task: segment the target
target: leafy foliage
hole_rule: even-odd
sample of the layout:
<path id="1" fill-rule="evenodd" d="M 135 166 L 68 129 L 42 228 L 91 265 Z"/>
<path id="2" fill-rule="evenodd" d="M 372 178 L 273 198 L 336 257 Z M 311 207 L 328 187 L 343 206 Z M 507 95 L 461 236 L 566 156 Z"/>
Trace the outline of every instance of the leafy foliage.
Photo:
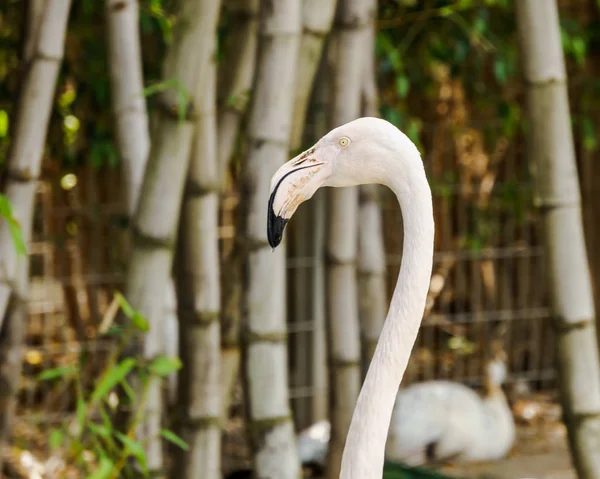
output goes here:
<path id="1" fill-rule="evenodd" d="M 460 142 L 472 136 L 466 132 L 472 128 L 482 133 L 481 152 L 491 158 L 498 146 L 505 142 L 514 145 L 525 145 L 523 134 L 527 127 L 522 110 L 525 104 L 514 9 L 516 3 L 506 0 L 387 0 L 379 3 L 377 49 L 382 116 L 403 130 L 422 149 L 430 174 L 429 178 L 435 193 L 450 207 L 461 208 L 452 197 L 458 195 L 467 200 L 468 234 L 459 244 L 472 250 L 480 250 L 501 236 L 497 217 L 509 217 L 521 224 L 531 219 L 532 191 L 505 182 L 501 165 L 495 165 L 492 199 L 484 201 L 469 192 L 471 171 L 461 165 L 467 152 L 460 150 Z M 570 84 L 577 86 L 570 89 L 573 127 L 579 150 L 594 154 L 598 149 L 598 129 L 600 98 L 600 79 L 591 74 L 600 52 L 600 5 L 594 0 L 590 0 L 587 12 L 575 14 L 573 10 L 561 9 L 561 33 Z M 445 158 L 451 157 L 453 175 L 448 175 L 448 166 L 436 168 L 428 154 L 434 155 L 437 147 Z M 446 145 L 438 144 L 439 130 L 447 130 Z M 528 179 L 527 165 L 523 164 L 524 171 L 517 174 Z"/>
<path id="2" fill-rule="evenodd" d="M 12 207 L 9 201 L 5 195 L 0 194 L 0 217 L 2 220 L 7 222 L 13 243 L 16 250 L 19 255 L 23 255 L 27 254 L 27 250 L 20 225 L 17 219 L 14 217 Z"/>
<path id="3" fill-rule="evenodd" d="M 180 359 L 158 356 L 149 362 L 143 358 L 129 357 L 119 360 L 124 347 L 133 335 L 148 331 L 148 322 L 139 312 L 135 311 L 120 293 L 116 293 L 103 321 L 103 329 L 107 332 L 118 311 L 122 311 L 131 321 L 118 335 L 120 341 L 112 353 L 105 368 L 91 390 L 84 390 L 82 376 L 83 352 L 78 366 L 70 366 L 44 370 L 37 378 L 41 381 L 72 381 L 76 384 L 77 397 L 75 417 L 49 432 L 49 444 L 58 453 L 64 455 L 67 463 L 77 464 L 88 473 L 87 477 L 102 478 L 133 477 L 148 476 L 146 456 L 143 444 L 136 440 L 134 434 L 137 426 L 144 418 L 149 385 L 151 381 L 160 380 L 181 367 Z M 117 420 L 117 405 L 127 399 L 133 413 L 124 428 Z M 168 429 L 162 429 L 160 436 L 180 448 L 187 450 L 188 446 L 184 440 Z M 134 388 L 129 384 L 133 374 L 141 387 Z"/>
<path id="4" fill-rule="evenodd" d="M 415 137 L 421 137 L 422 133 L 414 118 L 426 122 L 431 119 L 432 101 L 438 93 L 435 87 L 437 69 L 441 63 L 450 68 L 452 77 L 460 80 L 465 88 L 469 102 L 477 113 L 477 120 L 500 119 L 504 127 L 502 134 L 512 137 L 522 127 L 521 115 L 516 114 L 523 104 L 514 8 L 515 3 L 508 0 L 387 0 L 379 3 L 379 32 L 377 42 L 377 51 L 380 62 L 380 80 L 384 88 L 382 100 L 385 117 Z M 584 88 L 572 94 L 571 102 L 575 126 L 582 134 L 584 148 L 595 151 L 597 144 L 593 121 L 587 111 L 598 110 L 600 80 L 590 73 L 590 66 L 600 50 L 600 5 L 594 0 L 590 0 L 588 12 L 574 16 L 574 10 L 561 9 L 561 34 L 570 82 Z"/>

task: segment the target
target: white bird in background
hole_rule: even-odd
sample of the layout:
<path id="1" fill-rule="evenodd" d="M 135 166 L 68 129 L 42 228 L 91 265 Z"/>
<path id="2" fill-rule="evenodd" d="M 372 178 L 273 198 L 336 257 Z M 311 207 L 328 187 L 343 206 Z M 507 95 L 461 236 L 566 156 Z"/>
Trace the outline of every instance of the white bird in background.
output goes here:
<path id="1" fill-rule="evenodd" d="M 304 468 L 305 465 L 314 465 L 324 469 L 326 465 L 328 446 L 330 438 L 330 422 L 327 420 L 322 420 L 313 424 L 307 428 L 299 432 L 297 436 L 297 449 L 300 462 Z"/>
<path id="2" fill-rule="evenodd" d="M 474 390 L 462 384 L 444 380 L 435 380 L 412 385 L 399 391 L 392 417 L 386 450 L 386 460 L 399 461 L 412 466 L 419 466 L 427 463 L 450 460 L 463 463 L 469 462 L 498 460 L 506 456 L 515 441 L 515 423 L 510 407 L 501 387 L 506 377 L 506 354 L 500 350 L 487 365 L 484 396 L 480 397 Z"/>
<path id="3" fill-rule="evenodd" d="M 420 466 L 432 462 L 442 462 L 448 460 L 455 462 L 491 461 L 503 458 L 509 451 L 515 441 L 515 425 L 513 416 L 501 386 L 506 376 L 506 354 L 499 350 L 487 365 L 484 396 L 480 397 L 474 390 L 462 384 L 444 380 L 432 380 L 401 388 L 398 392 L 391 421 L 386 448 L 386 461 L 411 466 Z M 323 419 L 298 433 L 297 447 L 300 460 L 303 465 L 325 468 L 330 434 L 330 422 Z"/>
<path id="4" fill-rule="evenodd" d="M 280 243 L 285 226 L 301 203 L 311 198 L 317 189 L 323 186 L 344 187 L 365 184 L 380 184 L 388 186 L 397 196 L 402 211 L 404 232 L 402 265 L 387 317 L 356 405 L 348 433 L 342 460 L 340 478 L 345 479 L 381 479 L 383 473 L 385 446 L 396 395 L 418 333 L 424 310 L 432 269 L 434 234 L 434 222 L 431 192 L 418 149 L 410 139 L 389 122 L 376 118 L 360 118 L 334 129 L 322 138 L 310 149 L 283 165 L 272 177 L 268 209 L 267 234 L 270 245 L 274 248 Z"/>

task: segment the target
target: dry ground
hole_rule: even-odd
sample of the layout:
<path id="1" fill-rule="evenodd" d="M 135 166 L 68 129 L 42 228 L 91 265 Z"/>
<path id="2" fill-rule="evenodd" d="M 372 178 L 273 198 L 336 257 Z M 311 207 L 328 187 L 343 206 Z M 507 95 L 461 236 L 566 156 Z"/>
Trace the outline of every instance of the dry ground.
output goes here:
<path id="1" fill-rule="evenodd" d="M 578 479 L 572 466 L 566 438 L 566 429 L 560 421 L 561 412 L 559 406 L 547 396 L 538 395 L 526 401 L 517 402 L 513 408 L 517 421 L 517 441 L 508 457 L 503 460 L 492 463 L 472 465 L 465 467 L 450 466 L 443 469 L 447 473 L 468 479 L 518 479 L 522 478 L 545 479 Z"/>
<path id="2" fill-rule="evenodd" d="M 561 411 L 555 401 L 547 395 L 537 395 L 525 400 L 517 401 L 513 408 L 518 426 L 516 443 L 508 457 L 501 461 L 491 463 L 462 466 L 454 465 L 445 467 L 441 470 L 451 476 L 466 479 L 577 479 L 571 463 L 566 441 L 566 429 L 560 421 Z M 10 478 L 33 478 L 50 479 L 54 474 L 48 472 L 38 475 L 32 474 L 32 469 L 46 469 L 50 464 L 41 465 L 25 464 L 45 459 L 48 451 L 47 438 L 47 429 L 33 427 L 20 419 L 15 428 L 15 444 L 11 456 Z M 224 442 L 224 462 L 223 467 L 225 473 L 250 466 L 241 411 L 237 411 L 236 417 L 229 421 L 226 428 Z M 23 453 L 30 455 L 27 461 L 23 460 Z M 71 477 L 76 478 L 75 472 Z"/>

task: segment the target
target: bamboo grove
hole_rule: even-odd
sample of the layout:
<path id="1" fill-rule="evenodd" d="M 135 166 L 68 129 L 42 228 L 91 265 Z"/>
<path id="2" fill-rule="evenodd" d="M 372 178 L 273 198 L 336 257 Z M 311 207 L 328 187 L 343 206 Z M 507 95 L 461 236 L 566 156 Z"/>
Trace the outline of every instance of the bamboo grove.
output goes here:
<path id="1" fill-rule="evenodd" d="M 599 177 L 600 3 L 594 0 L 522 1 L 488 0 L 6 0 L 0 4 L 0 474 L 13 468 L 10 452 L 20 418 L 48 404 L 68 417 L 40 430 L 77 471 L 106 471 L 94 477 L 138 477 L 139 471 L 180 478 L 218 479 L 227 468 L 221 441 L 241 390 L 246 439 L 256 477 L 296 479 L 302 475 L 294 441 L 298 428 L 321 419 L 331 419 L 328 478 L 336 478 L 352 411 L 386 314 L 401 255 L 401 229 L 387 225 L 400 215 L 383 189 L 372 186 L 319 192 L 312 203 L 299 209 L 283 246 L 272 252 L 265 235 L 269 180 L 278 167 L 336 126 L 361 116 L 383 117 L 403 130 L 423 151 L 434 200 L 437 250 L 451 252 L 436 258 L 424 322 L 432 324 L 436 354 L 417 344 L 408 370 L 409 381 L 455 374 L 466 354 L 480 376 L 491 326 L 484 323 L 470 330 L 447 317 L 550 303 L 558 376 L 574 463 L 581 478 L 600 476 L 597 424 L 600 417 L 600 380 L 595 323 L 600 256 L 595 245 L 600 208 L 594 201 Z M 547 244 L 548 286 L 537 294 L 538 270 L 484 256 L 492 248 L 515 252 L 523 244 Z M 30 304 L 38 289 L 36 277 L 55 279 L 63 319 L 40 319 Z M 479 255 L 468 269 L 459 265 L 460 252 Z M 312 394 L 292 395 L 289 387 L 311 383 Z M 48 344 L 78 344 L 50 355 Z M 552 28 L 535 29 L 540 14 Z M 476 277 L 480 291 L 468 289 Z"/>

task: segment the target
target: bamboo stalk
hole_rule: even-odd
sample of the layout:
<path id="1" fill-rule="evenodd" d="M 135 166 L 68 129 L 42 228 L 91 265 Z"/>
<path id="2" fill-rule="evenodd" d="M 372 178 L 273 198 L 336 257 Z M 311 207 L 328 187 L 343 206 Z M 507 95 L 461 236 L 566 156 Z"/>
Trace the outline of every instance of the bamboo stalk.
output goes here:
<path id="1" fill-rule="evenodd" d="M 332 26 L 337 0 L 303 0 L 303 32 L 301 37 L 293 120 L 291 142 L 292 156 L 296 155 L 301 147 L 305 122 L 310 96 L 322 55 L 324 42 Z M 314 257 L 316 253 L 314 241 L 309 239 L 319 232 L 314 226 L 316 211 L 321 205 L 312 202 L 303 206 L 297 211 L 295 220 L 290 227 L 290 235 L 293 239 L 292 255 L 302 258 Z M 310 321 L 313 317 L 312 305 L 314 304 L 311 272 L 309 267 L 300 266 L 292 270 L 290 280 L 294 293 L 290 299 L 292 303 L 293 321 Z M 307 333 L 298 333 L 294 339 L 292 351 L 296 357 L 296 368 L 293 385 L 304 387 L 309 386 L 312 367 L 309 367 L 314 357 L 312 346 L 312 338 Z M 298 398 L 295 404 L 296 428 L 301 429 L 310 426 L 312 418 L 310 412 L 311 403 L 310 398 Z"/>
<path id="2" fill-rule="evenodd" d="M 216 81 L 215 66 L 211 64 L 209 83 L 197 97 L 203 96 L 203 104 L 198 119 L 181 216 L 177 268 L 177 287 L 180 348 L 184 366 L 180 373 L 178 406 L 182 412 L 178 425 L 181 437 L 190 445 L 190 451 L 178 450 L 177 478 L 191 478 L 221 479 L 221 425 L 222 407 L 220 349 L 220 302 L 218 229 L 219 197 L 215 93 Z"/>
<path id="3" fill-rule="evenodd" d="M 517 23 L 527 89 L 528 116 L 530 121 L 529 152 L 535 184 L 535 200 L 544 221 L 551 301 L 557 335 L 559 384 L 564 418 L 567 427 L 570 448 L 579 479 L 590 479 L 600 477 L 600 370 L 596 335 L 594 303 L 583 231 L 580 194 L 571 125 L 567 92 L 567 79 L 561 42 L 557 1 L 524 0 L 516 3 Z"/>
<path id="4" fill-rule="evenodd" d="M 312 200 L 314 211 L 314 221 L 312 227 L 314 231 L 313 241 L 314 261 L 314 267 L 312 277 L 312 289 L 311 293 L 312 303 L 311 313 L 314 327 L 313 332 L 312 371 L 311 377 L 313 387 L 312 402 L 312 424 L 328 418 L 328 404 L 329 398 L 328 389 L 328 360 L 326 322 L 326 260 L 323 246 L 326 241 L 327 190 L 318 190 Z M 322 56 L 316 80 L 313 104 L 313 136 L 318 139 L 328 132 L 328 106 L 329 92 L 325 58 Z"/>
<path id="5" fill-rule="evenodd" d="M 21 95 L 18 121 L 8 165 L 17 177 L 8 179 L 7 193 L 10 200 L 23 200 L 24 204 L 13 204 L 15 215 L 20 214 L 21 232 L 26 245 L 30 242 L 32 234 L 35 192 L 42 161 L 42 153 L 56 81 L 62 59 L 70 2 L 57 2 L 50 7 L 45 0 L 33 0 L 28 3 L 27 20 L 27 35 L 24 45 L 23 60 L 29 67 Z M 13 258 L 15 265 L 14 290 L 8 292 L 12 296 L 8 311 L 3 310 L 0 303 L 0 331 L 5 313 L 7 317 L 4 335 L 8 346 L 0 349 L 0 384 L 5 385 L 0 391 L 0 473 L 2 472 L 4 459 L 7 455 L 12 424 L 16 411 L 17 399 L 21 377 L 23 356 L 22 350 L 28 313 L 29 268 L 30 264 L 29 256 Z M 12 239 L 7 233 L 6 222 L 0 222 L 0 252 L 3 247 L 11 248 L 9 255 L 16 255 Z M 18 175 L 28 168 L 28 162 L 32 169 L 33 178 L 19 178 Z M 38 88 L 40 93 L 37 98 L 26 97 Z M 41 108 L 38 117 L 32 118 L 33 108 Z M 33 144 L 27 146 L 28 134 L 36 135 L 30 139 Z M 42 58 L 44 51 L 52 55 L 47 59 Z"/>
<path id="6" fill-rule="evenodd" d="M 180 209 L 197 116 L 197 108 L 202 102 L 196 93 L 202 90 L 207 81 L 212 52 L 210 38 L 214 35 L 219 9 L 218 2 L 199 0 L 185 0 L 178 3 L 173 39 L 166 56 L 164 66 L 164 79 L 176 82 L 179 87 L 166 90 L 160 97 L 160 115 L 158 119 L 133 225 L 133 250 L 129 262 L 126 287 L 126 297 L 135 308 L 147 317 L 151 329 L 144 337 L 143 353 L 150 359 L 163 351 L 162 323 L 165 299 L 165 285 L 170 277 Z M 160 434 L 163 406 L 162 392 L 158 381 L 154 381 L 149 387 L 146 417 L 137 432 L 145 443 L 149 471 L 160 471 L 164 467 L 163 450 Z M 188 99 L 188 104 L 182 105 L 180 99 L 183 91 Z M 135 341 L 131 347 L 139 349 L 139 341 Z"/>
<path id="7" fill-rule="evenodd" d="M 279 248 L 272 253 L 266 238 L 266 213 L 265 200 L 269 195 L 270 177 L 288 157 L 293 109 L 293 96 L 297 67 L 301 22 L 301 2 L 297 0 L 271 0 L 261 7 L 261 23 L 258 60 L 248 127 L 248 153 L 243 166 L 240 208 L 240 214 L 245 223 L 241 231 L 243 245 L 248 254 L 245 260 L 243 303 L 246 329 L 243 334 L 245 394 L 256 476 L 286 479 L 297 479 L 300 474 L 293 423 L 290 413 L 288 388 L 285 278 L 285 248 Z"/>
<path id="8" fill-rule="evenodd" d="M 150 148 L 147 110 L 143 90 L 142 62 L 139 32 L 139 5 L 137 0 L 107 0 L 105 5 L 107 20 L 112 106 L 116 124 L 117 143 L 123 167 L 126 188 L 127 208 L 128 214 L 133 214 L 137 205 Z"/>
<path id="9" fill-rule="evenodd" d="M 7 160 L 5 193 L 13 208 L 14 217 L 23 225 L 32 222 L 35 193 L 41 168 L 46 135 L 54 97 L 59 70 L 63 59 L 64 43 L 71 0 L 56 0 L 46 3 L 39 26 L 39 32 L 31 33 L 37 36 L 35 51 L 24 77 L 18 108 L 18 114 L 10 151 Z M 18 257 L 6 222 L 0 222 L 0 328 L 1 328 L 18 270 Z M 29 243 L 29 237 L 24 237 L 25 243 Z"/>
<path id="10" fill-rule="evenodd" d="M 259 0 L 230 0 L 226 4 L 230 13 L 232 25 L 225 51 L 224 58 L 218 73 L 219 82 L 218 95 L 218 149 L 220 173 L 220 180 L 223 185 L 227 171 L 228 165 L 233 153 L 238 135 L 242 118 L 245 114 L 249 99 L 256 67 L 256 60 L 258 40 L 258 20 Z"/>
<path id="11" fill-rule="evenodd" d="M 295 152 L 301 145 L 305 120 L 313 85 L 322 56 L 325 37 L 330 33 L 338 0 L 303 0 L 302 16 L 303 20 L 303 30 L 301 38 L 298 65 L 298 72 L 295 93 L 294 113 L 291 137 L 291 150 Z"/>
<path id="12" fill-rule="evenodd" d="M 332 188 L 328 198 L 329 212 L 327 248 L 328 263 L 327 274 L 327 285 L 330 340 L 330 406 L 331 438 L 329 443 L 327 477 L 333 479 L 339 477 L 344 444 L 361 385 L 360 336 L 357 285 L 357 275 L 358 188 Z M 367 47 L 367 32 L 374 6 L 371 1 L 355 0 L 340 0 L 336 14 L 335 24 L 328 52 L 332 77 L 332 98 L 331 129 L 361 116 L 361 88 L 363 79 L 364 57 Z"/>
<path id="13" fill-rule="evenodd" d="M 362 377 L 366 373 L 387 314 L 388 303 L 386 295 L 386 284 L 385 277 L 386 273 L 385 248 L 383 234 L 383 220 L 381 212 L 379 193 L 381 188 L 376 185 L 362 185 L 360 189 L 359 201 L 358 244 L 359 304 L 359 315 L 362 332 L 361 336 L 362 346 Z M 375 31 L 374 18 L 368 29 L 368 50 L 365 55 L 365 71 L 363 76 L 362 95 L 362 111 L 364 116 L 379 117 L 375 59 Z"/>
<path id="14" fill-rule="evenodd" d="M 218 92 L 218 140 L 219 184 L 224 188 L 226 184 L 227 172 L 236 144 L 242 119 L 246 111 L 250 96 L 250 92 L 255 71 L 258 39 L 258 20 L 259 0 L 230 0 L 227 4 L 231 15 L 232 29 L 221 66 L 218 73 L 219 85 Z M 241 254 L 239 245 L 234 244 L 230 251 L 224 254 L 221 270 L 221 298 L 221 339 L 222 389 L 224 417 L 229 409 L 234 385 L 238 377 L 240 362 L 240 349 L 239 332 L 240 328 L 241 268 Z"/>

